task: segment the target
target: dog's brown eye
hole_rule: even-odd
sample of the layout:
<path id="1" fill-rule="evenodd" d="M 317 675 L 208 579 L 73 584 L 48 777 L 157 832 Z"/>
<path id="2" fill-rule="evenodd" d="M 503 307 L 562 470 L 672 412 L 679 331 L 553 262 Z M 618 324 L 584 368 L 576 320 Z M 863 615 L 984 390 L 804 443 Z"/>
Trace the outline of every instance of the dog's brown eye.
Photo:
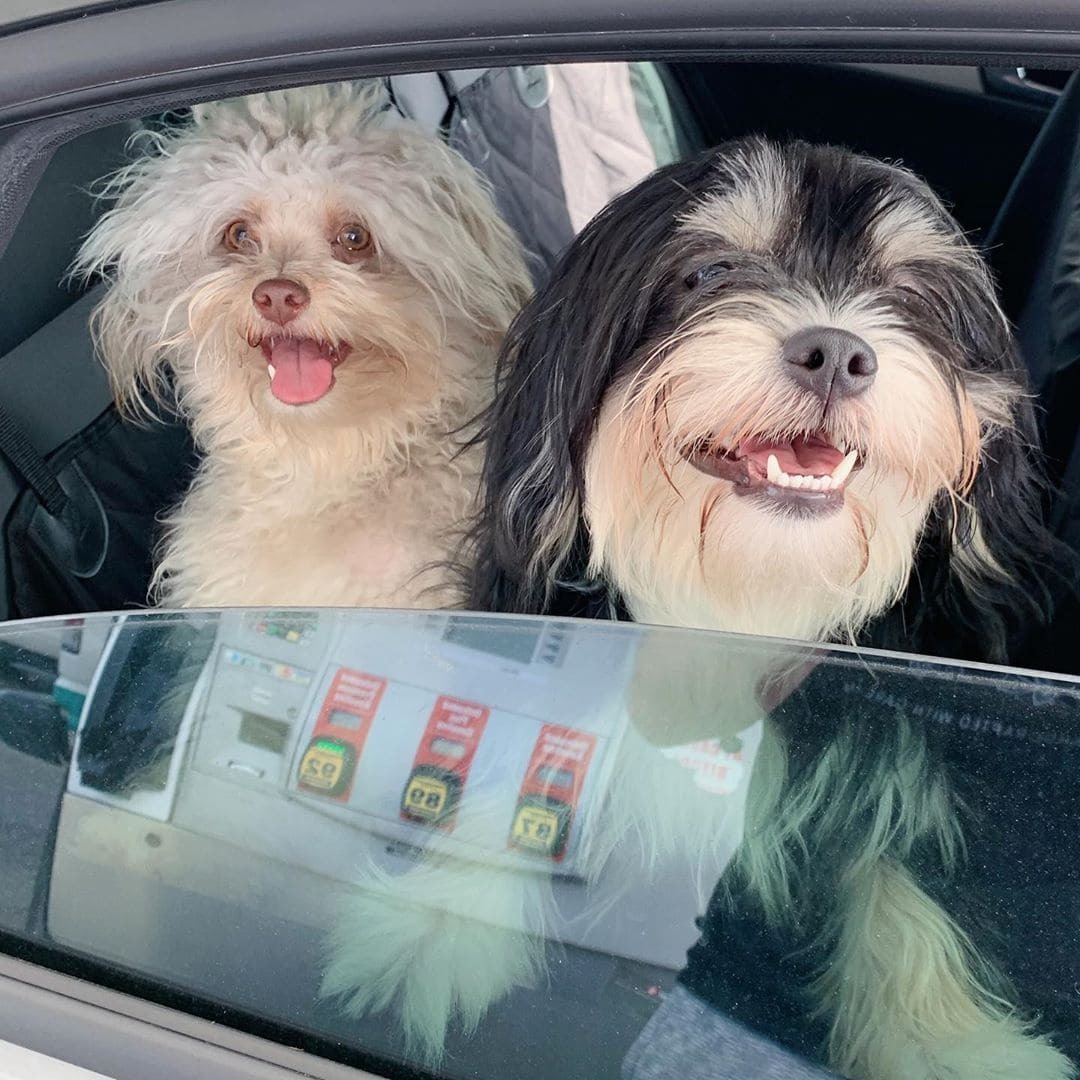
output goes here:
<path id="1" fill-rule="evenodd" d="M 373 239 L 370 232 L 363 226 L 357 223 L 344 225 L 337 235 L 334 242 L 346 259 L 352 259 L 365 255 L 372 249 Z"/>
<path id="2" fill-rule="evenodd" d="M 233 222 L 227 227 L 223 236 L 223 244 L 232 251 L 239 251 L 249 245 L 253 239 L 253 235 L 249 225 L 246 221 L 238 220 Z"/>

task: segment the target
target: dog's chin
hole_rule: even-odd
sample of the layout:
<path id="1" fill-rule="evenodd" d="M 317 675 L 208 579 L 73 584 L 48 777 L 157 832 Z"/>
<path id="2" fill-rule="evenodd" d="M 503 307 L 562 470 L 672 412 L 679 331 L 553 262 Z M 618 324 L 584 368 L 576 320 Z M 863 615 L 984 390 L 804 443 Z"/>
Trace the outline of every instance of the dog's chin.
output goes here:
<path id="1" fill-rule="evenodd" d="M 744 439 L 731 447 L 708 438 L 683 443 L 680 455 L 701 474 L 731 483 L 736 495 L 749 500 L 764 510 L 805 518 L 830 516 L 840 511 L 845 503 L 845 490 L 854 472 L 863 466 L 859 450 L 836 445 L 825 432 L 818 431 L 787 437 L 758 436 Z"/>

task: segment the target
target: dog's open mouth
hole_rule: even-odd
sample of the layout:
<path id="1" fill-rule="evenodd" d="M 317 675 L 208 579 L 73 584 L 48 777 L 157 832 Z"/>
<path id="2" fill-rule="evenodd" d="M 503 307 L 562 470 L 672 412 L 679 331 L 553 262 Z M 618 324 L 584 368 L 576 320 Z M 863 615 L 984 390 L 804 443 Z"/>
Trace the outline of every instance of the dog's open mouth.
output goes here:
<path id="1" fill-rule="evenodd" d="M 682 456 L 701 472 L 733 483 L 738 494 L 759 496 L 773 502 L 806 512 L 830 512 L 843 506 L 845 488 L 852 473 L 862 465 L 857 450 L 844 451 L 818 433 L 797 436 L 788 441 L 758 437 L 745 440 L 735 448 L 715 447 L 701 441 L 682 449 Z"/>
<path id="2" fill-rule="evenodd" d="M 310 338 L 284 336 L 263 338 L 260 345 L 267 364 L 271 392 L 278 400 L 290 405 L 303 405 L 318 401 L 330 391 L 335 381 L 335 369 L 347 356 L 352 348 L 341 341 L 336 345 Z"/>

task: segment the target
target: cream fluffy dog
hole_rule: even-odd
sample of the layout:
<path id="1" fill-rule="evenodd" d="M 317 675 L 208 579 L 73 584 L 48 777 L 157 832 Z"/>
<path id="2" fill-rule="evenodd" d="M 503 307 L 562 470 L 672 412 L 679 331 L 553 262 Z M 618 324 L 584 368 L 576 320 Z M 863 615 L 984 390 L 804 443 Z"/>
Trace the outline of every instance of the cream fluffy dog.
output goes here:
<path id="1" fill-rule="evenodd" d="M 205 458 L 188 495 L 172 514 L 151 593 L 169 606 L 296 605 L 428 606 L 453 599 L 447 575 L 439 570 L 475 497 L 477 455 L 458 456 L 461 429 L 488 401 L 495 352 L 508 322 L 530 289 L 518 248 L 478 176 L 462 158 L 388 109 L 381 82 L 282 91 L 196 107 L 192 124 L 145 136 L 145 153 L 105 183 L 105 194 L 116 201 L 84 241 L 76 271 L 106 277 L 108 291 L 92 318 L 95 337 L 121 409 L 144 413 L 173 394 Z"/>

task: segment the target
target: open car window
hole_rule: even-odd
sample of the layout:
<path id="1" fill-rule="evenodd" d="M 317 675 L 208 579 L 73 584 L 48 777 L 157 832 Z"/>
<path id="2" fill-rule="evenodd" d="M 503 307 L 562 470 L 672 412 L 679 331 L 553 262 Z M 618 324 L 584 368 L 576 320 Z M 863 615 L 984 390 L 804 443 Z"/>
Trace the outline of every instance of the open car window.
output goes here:
<path id="1" fill-rule="evenodd" d="M 763 823 L 754 819 L 781 739 L 790 771 L 812 767 L 821 748 L 845 746 L 850 759 L 816 813 L 858 820 L 860 793 L 947 764 L 969 828 L 945 880 L 935 854 L 914 844 L 909 864 L 926 894 L 962 921 L 991 911 L 1005 931 L 997 959 L 1026 986 L 1038 986 L 1040 1007 L 1052 1024 L 1070 1015 L 1075 911 L 1060 888 L 1080 811 L 1075 789 L 1080 683 L 1065 678 L 713 633 L 531 618 L 289 610 L 89 617 L 65 628 L 51 621 L 6 627 L 0 778 L 4 874 L 0 880 L 0 917 L 6 948 L 114 987 L 153 987 L 162 1000 L 377 1070 L 405 1062 L 447 1077 L 615 1077 L 644 1026 L 682 985 L 769 1047 L 783 1036 L 784 1005 L 801 992 L 796 975 L 740 997 L 725 984 L 774 963 L 747 910 L 721 961 L 704 954 L 698 918 L 715 907 L 736 846 Z M 476 1024 L 451 1023 L 439 1061 L 403 1038 L 382 960 L 391 955 L 414 993 L 443 993 L 469 954 L 480 978 L 485 959 L 517 945 L 525 964 Z M 806 849 L 792 865 L 809 878 L 837 860 L 805 822 Z"/>

